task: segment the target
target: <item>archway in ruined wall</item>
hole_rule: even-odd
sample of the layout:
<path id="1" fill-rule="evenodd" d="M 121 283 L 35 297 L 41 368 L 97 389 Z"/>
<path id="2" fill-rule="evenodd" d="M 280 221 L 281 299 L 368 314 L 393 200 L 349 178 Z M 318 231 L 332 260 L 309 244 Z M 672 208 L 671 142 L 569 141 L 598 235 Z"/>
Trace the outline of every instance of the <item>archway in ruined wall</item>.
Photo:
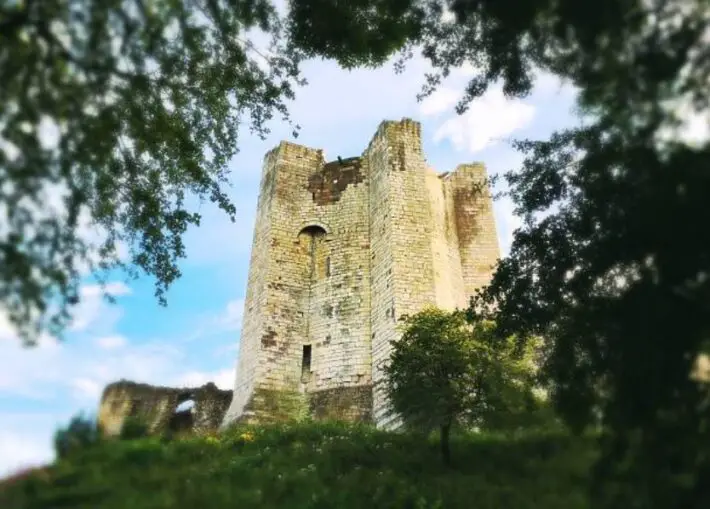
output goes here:
<path id="1" fill-rule="evenodd" d="M 195 401 L 191 395 L 181 395 L 178 399 L 178 403 L 173 412 L 168 423 L 168 428 L 172 431 L 176 432 L 183 431 L 191 431 L 194 425 L 194 413 Z"/>

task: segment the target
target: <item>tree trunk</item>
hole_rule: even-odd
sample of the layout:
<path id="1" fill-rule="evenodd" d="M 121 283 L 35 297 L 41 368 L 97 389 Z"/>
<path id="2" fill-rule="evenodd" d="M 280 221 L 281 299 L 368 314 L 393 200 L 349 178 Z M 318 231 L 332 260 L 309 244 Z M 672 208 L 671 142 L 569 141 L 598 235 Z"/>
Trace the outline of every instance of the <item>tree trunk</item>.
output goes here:
<path id="1" fill-rule="evenodd" d="M 451 424 L 446 424 L 441 426 L 440 431 L 440 441 L 442 457 L 443 461 L 446 466 L 450 466 L 451 462 L 450 443 L 450 434 Z"/>

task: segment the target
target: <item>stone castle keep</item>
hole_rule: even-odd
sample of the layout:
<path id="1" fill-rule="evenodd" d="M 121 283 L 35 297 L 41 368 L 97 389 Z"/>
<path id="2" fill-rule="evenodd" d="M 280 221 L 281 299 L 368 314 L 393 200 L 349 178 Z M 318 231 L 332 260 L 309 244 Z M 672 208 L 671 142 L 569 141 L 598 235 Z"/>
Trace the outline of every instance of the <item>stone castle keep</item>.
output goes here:
<path id="1" fill-rule="evenodd" d="M 109 435 L 118 434 L 127 416 L 137 416 L 148 422 L 152 433 L 164 430 L 209 430 L 240 420 L 268 420 L 307 416 L 317 419 L 364 420 L 388 427 L 387 405 L 377 384 L 383 380 L 382 363 L 387 361 L 403 315 L 416 313 L 429 304 L 446 309 L 465 307 L 474 291 L 489 281 L 499 250 L 491 198 L 486 185 L 486 171 L 482 164 L 459 165 L 455 171 L 439 175 L 427 166 L 422 150 L 420 124 L 406 118 L 400 122 L 383 121 L 362 156 L 325 162 L 323 151 L 285 142 L 265 155 L 250 264 L 239 355 L 234 391 L 219 391 L 212 383 L 199 388 L 170 388 L 120 381 L 105 387 L 99 411 L 99 422 Z M 194 406 L 189 410 L 179 410 L 186 402 Z"/>
<path id="2" fill-rule="evenodd" d="M 422 150 L 420 124 L 409 119 L 382 122 L 362 156 L 325 162 L 323 151 L 285 142 L 265 155 L 251 256 L 236 379 L 232 401 L 224 417 L 223 426 L 240 419 L 252 420 L 296 413 L 317 417 L 375 421 L 379 426 L 387 426 L 386 403 L 377 385 L 382 379 L 381 365 L 389 358 L 391 342 L 397 337 L 400 316 L 416 313 L 429 304 L 448 309 L 466 306 L 474 291 L 489 281 L 499 250 L 491 198 L 486 185 L 486 171 L 482 164 L 460 165 L 452 172 L 439 175 L 427 166 Z"/>

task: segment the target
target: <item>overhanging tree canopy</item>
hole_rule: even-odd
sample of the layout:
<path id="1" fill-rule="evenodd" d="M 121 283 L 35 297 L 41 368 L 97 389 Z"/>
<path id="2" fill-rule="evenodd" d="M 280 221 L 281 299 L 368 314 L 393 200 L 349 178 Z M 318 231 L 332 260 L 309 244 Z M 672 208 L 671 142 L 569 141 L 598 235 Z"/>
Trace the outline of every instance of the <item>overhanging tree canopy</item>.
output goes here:
<path id="1" fill-rule="evenodd" d="M 516 142 L 526 156 L 523 167 L 507 174 L 511 197 L 524 221 L 515 236 L 510 255 L 501 263 L 490 287 L 476 300 L 473 315 L 495 302 L 498 312 L 494 314 L 503 334 L 540 334 L 550 341 L 545 370 L 554 384 L 554 397 L 570 423 L 581 428 L 599 415 L 609 436 L 600 470 L 626 482 L 625 488 L 596 493 L 606 507 L 700 507 L 710 500 L 701 480 L 710 476 L 710 464 L 697 447 L 709 442 L 710 396 L 708 385 L 690 376 L 699 354 L 710 351 L 710 239 L 708 198 L 710 194 L 710 145 L 705 138 L 692 143 L 677 136 L 678 126 L 694 114 L 700 126 L 710 123 L 710 4 L 704 0 L 603 0 L 595 3 L 564 0 L 462 0 L 411 2 L 410 12 L 418 21 L 407 48 L 419 46 L 437 71 L 428 77 L 422 96 L 431 93 L 451 69 L 468 62 L 477 70 L 456 109 L 460 112 L 498 80 L 508 96 L 521 96 L 530 91 L 537 69 L 547 70 L 577 87 L 584 126 L 553 134 L 550 140 Z M 310 50 L 331 52 L 314 35 Z M 400 4 L 395 1 L 377 7 L 399 13 Z M 444 4 L 455 14 L 454 18 L 442 16 Z M 672 464 L 678 473 L 670 474 L 666 466 Z M 631 463 L 635 469 L 618 470 Z"/>
<path id="2" fill-rule="evenodd" d="M 266 0 L 3 0 L 0 4 L 0 198 L 3 226 L 0 236 L 0 304 L 28 342 L 46 327 L 58 334 L 65 325 L 76 301 L 80 266 L 89 263 L 92 270 L 121 265 L 116 253 L 117 244 L 124 241 L 132 249 L 127 269 L 139 268 L 156 278 L 156 295 L 164 304 L 166 288 L 180 275 L 178 260 L 185 255 L 182 237 L 189 225 L 199 225 L 200 215 L 184 203 L 188 196 L 211 200 L 233 219 L 236 210 L 225 192 L 228 160 L 238 151 L 238 125 L 246 122 L 257 136 L 268 132 L 266 123 L 277 113 L 289 121 L 285 101 L 294 97 L 294 87 L 301 83 L 298 69 L 299 55 L 285 46 L 282 25 L 272 4 Z M 81 213 L 88 213 L 88 218 L 107 232 L 97 256 L 89 256 L 87 241 L 79 232 Z M 260 30 L 272 39 L 268 54 L 255 49 L 247 37 L 248 30 Z M 51 212 L 46 205 L 52 195 L 64 205 Z"/>
<path id="3" fill-rule="evenodd" d="M 648 490 L 613 495 L 612 504 L 630 508 L 624 500 L 646 507 L 703 507 L 702 476 L 710 477 L 710 462 L 697 452 L 697 443 L 708 443 L 708 387 L 688 377 L 697 354 L 708 349 L 710 286 L 708 142 L 690 145 L 667 135 L 680 118 L 672 103 L 681 97 L 697 113 L 707 114 L 710 77 L 710 6 L 706 0 L 384 0 L 290 0 L 283 23 L 267 0 L 7 0 L 0 2 L 0 108 L 0 201 L 10 221 L 0 237 L 0 301 L 27 336 L 49 316 L 60 329 L 76 297 L 77 267 L 85 247 L 75 231 L 82 206 L 110 233 L 101 260 L 110 264 L 116 240 L 131 240 L 133 264 L 156 276 L 159 299 L 178 274 L 177 261 L 183 254 L 182 233 L 200 217 L 182 205 L 188 192 L 211 199 L 231 215 L 235 210 L 223 191 L 226 163 L 236 149 L 236 124 L 246 116 L 259 134 L 274 112 L 286 115 L 285 104 L 299 80 L 298 63 L 307 56 L 334 58 L 347 67 L 379 64 L 399 49 L 405 58 L 421 47 L 436 71 L 427 77 L 423 95 L 430 93 L 453 68 L 468 62 L 477 70 L 457 108 L 459 112 L 499 80 L 510 97 L 529 93 L 538 67 L 571 82 L 580 90 L 580 109 L 587 114 L 586 126 L 555 134 L 549 141 L 519 143 L 527 155 L 523 168 L 508 175 L 513 200 L 525 221 L 515 237 L 512 250 L 479 303 L 498 303 L 497 323 L 504 333 L 541 334 L 551 341 L 546 369 L 556 384 L 555 397 L 571 423 L 586 424 L 595 409 L 602 409 L 605 428 L 616 430 L 609 446 L 610 469 L 627 454 L 636 454 Z M 42 219 L 34 207 L 46 182 L 64 185 L 69 193 L 67 216 Z M 241 38 L 248 27 L 260 27 L 274 39 L 268 72 L 261 69 Z M 36 128 L 46 116 L 57 121 L 61 133 L 56 150 L 43 147 Z M 667 476 L 662 464 L 677 465 L 684 477 Z M 58 294 L 59 314 L 48 308 Z"/>

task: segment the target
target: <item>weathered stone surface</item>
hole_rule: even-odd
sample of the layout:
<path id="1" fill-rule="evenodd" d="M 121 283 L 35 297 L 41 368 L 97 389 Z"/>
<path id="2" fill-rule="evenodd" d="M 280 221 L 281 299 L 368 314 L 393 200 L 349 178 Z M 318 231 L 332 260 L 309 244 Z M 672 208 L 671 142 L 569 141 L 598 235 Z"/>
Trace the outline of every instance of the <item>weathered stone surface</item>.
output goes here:
<path id="1" fill-rule="evenodd" d="M 431 304 L 447 309 L 466 306 L 471 295 L 489 280 L 499 251 L 491 198 L 485 183 L 486 171 L 482 164 L 461 165 L 454 171 L 440 176 L 426 165 L 422 149 L 420 124 L 409 119 L 382 122 L 362 156 L 327 162 L 321 150 L 284 142 L 265 155 L 250 264 L 234 396 L 223 425 L 236 421 L 301 415 L 352 420 L 371 419 L 384 428 L 390 425 L 387 404 L 381 391 L 382 365 L 389 358 L 392 340 L 397 339 L 399 318 Z"/>
<path id="2" fill-rule="evenodd" d="M 344 420 L 354 422 L 372 422 L 372 386 L 368 385 L 326 389 L 308 394 L 309 413 L 314 419 L 325 420 Z"/>
<path id="3" fill-rule="evenodd" d="M 159 387 L 122 380 L 106 387 L 102 395 L 99 411 L 98 421 L 105 434 L 112 436 L 118 435 L 126 418 L 135 415 L 148 424 L 150 433 L 158 433 L 170 429 L 174 431 L 204 431 L 217 429 L 221 423 L 231 400 L 232 392 L 218 389 L 212 382 L 198 388 L 179 388 Z M 179 405 L 191 399 L 195 404 L 191 410 L 175 412 Z"/>

